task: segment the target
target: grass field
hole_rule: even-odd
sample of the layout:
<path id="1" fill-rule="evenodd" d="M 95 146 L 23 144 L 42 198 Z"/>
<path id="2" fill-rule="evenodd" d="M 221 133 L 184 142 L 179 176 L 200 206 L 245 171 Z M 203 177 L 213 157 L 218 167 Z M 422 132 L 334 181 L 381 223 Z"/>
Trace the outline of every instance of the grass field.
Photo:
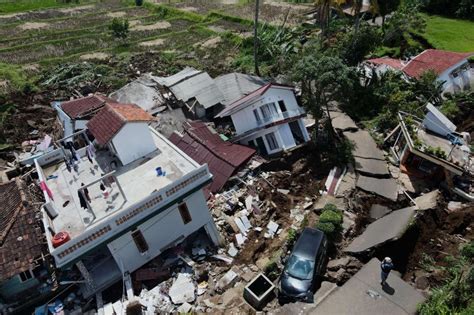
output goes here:
<path id="1" fill-rule="evenodd" d="M 470 21 L 456 19 L 452 19 L 439 16 L 425 15 L 426 23 L 426 31 L 422 35 L 434 48 L 460 52 L 474 52 L 474 22 Z"/>
<path id="2" fill-rule="evenodd" d="M 97 2 L 93 0 L 81 0 L 80 2 L 76 2 L 72 0 L 68 2 L 61 0 L 0 0 L 0 14 L 22 12 L 32 10 L 52 8 L 63 7 L 87 4 Z"/>

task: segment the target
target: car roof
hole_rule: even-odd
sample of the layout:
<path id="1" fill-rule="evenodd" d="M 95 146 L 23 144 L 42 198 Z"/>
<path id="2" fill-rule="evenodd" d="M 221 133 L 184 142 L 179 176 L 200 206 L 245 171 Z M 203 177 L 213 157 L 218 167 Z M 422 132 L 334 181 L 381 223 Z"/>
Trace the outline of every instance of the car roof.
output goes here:
<path id="1" fill-rule="evenodd" d="M 324 233 L 322 231 L 310 228 L 305 228 L 301 234 L 295 245 L 293 249 L 292 254 L 293 255 L 304 258 L 314 259 L 324 237 Z"/>

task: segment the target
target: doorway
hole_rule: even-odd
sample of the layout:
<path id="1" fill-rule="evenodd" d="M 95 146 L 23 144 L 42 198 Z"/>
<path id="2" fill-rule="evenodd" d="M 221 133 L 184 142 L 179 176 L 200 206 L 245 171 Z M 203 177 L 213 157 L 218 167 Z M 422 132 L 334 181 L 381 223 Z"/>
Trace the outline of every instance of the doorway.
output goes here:
<path id="1" fill-rule="evenodd" d="M 257 144 L 257 149 L 260 154 L 260 155 L 264 155 L 264 156 L 268 155 L 268 151 L 267 150 L 264 142 L 262 137 L 259 137 L 255 139 L 255 140 Z"/>
<path id="2" fill-rule="evenodd" d="M 303 133 L 301 129 L 298 121 L 293 121 L 289 123 L 289 125 L 290 129 L 296 144 L 297 145 L 299 145 L 305 142 L 305 139 Z"/>

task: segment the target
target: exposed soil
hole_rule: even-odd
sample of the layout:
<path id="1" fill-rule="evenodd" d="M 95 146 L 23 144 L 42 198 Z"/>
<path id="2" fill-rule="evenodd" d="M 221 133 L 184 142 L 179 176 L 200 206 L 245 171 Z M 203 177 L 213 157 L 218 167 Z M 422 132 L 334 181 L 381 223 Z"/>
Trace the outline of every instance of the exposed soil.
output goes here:
<path id="1" fill-rule="evenodd" d="M 149 25 L 137 25 L 130 28 L 131 31 L 146 31 L 153 30 L 166 29 L 171 27 L 171 25 L 169 22 L 165 21 L 161 22 L 159 22 Z"/>
<path id="2" fill-rule="evenodd" d="M 165 40 L 163 39 L 157 39 L 155 40 L 147 41 L 139 43 L 139 46 L 150 47 L 155 46 L 159 46 L 164 44 Z"/>
<path id="3" fill-rule="evenodd" d="M 18 26 L 21 30 L 34 30 L 47 28 L 49 25 L 48 23 L 38 22 L 27 22 Z"/>
<path id="4" fill-rule="evenodd" d="M 409 255 L 404 280 L 413 280 L 416 272 L 424 267 L 423 264 L 427 257 L 432 258 L 436 267 L 447 267 L 449 263 L 444 259 L 449 256 L 459 256 L 459 248 L 469 240 L 474 239 L 474 203 L 465 208 L 451 213 L 448 213 L 443 206 L 435 210 L 426 211 L 418 218 L 417 223 L 418 236 L 414 239 L 415 243 L 412 253 Z M 428 278 L 432 285 L 439 285 L 443 280 L 443 274 L 439 272 L 432 272 Z"/>
<path id="5" fill-rule="evenodd" d="M 82 55 L 80 57 L 81 60 L 106 60 L 111 57 L 109 56 L 111 55 L 104 53 L 99 52 L 95 53 L 91 53 Z"/>

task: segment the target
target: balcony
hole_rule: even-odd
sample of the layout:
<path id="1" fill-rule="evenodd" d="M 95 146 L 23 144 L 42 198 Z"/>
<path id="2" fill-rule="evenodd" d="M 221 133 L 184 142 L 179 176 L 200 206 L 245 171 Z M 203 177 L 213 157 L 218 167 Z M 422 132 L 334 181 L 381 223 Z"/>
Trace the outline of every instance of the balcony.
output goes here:
<path id="1" fill-rule="evenodd" d="M 299 108 L 295 110 L 288 110 L 284 112 L 280 113 L 273 114 L 269 116 L 262 118 L 264 119 L 257 120 L 257 126 L 264 126 L 270 123 L 282 120 L 287 119 L 305 114 L 305 111 L 301 108 Z"/>

